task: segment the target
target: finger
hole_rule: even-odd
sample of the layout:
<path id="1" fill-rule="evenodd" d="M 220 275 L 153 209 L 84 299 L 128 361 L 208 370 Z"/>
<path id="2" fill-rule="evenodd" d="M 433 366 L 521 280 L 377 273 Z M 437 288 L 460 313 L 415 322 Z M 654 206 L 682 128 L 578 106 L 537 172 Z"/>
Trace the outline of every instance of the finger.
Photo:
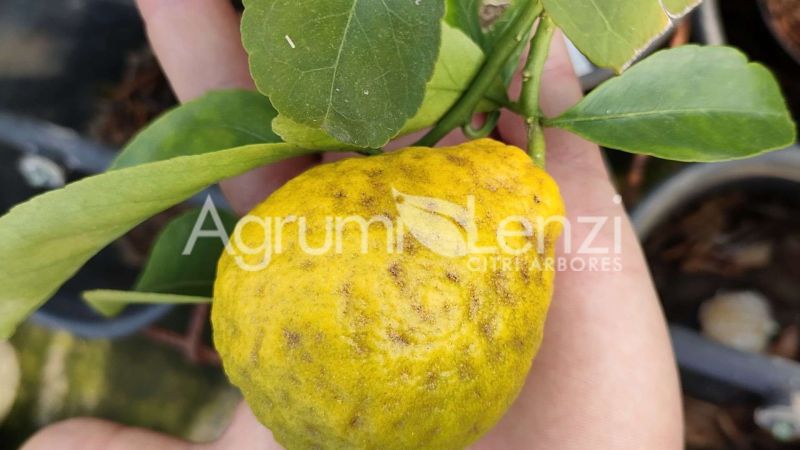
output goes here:
<path id="1" fill-rule="evenodd" d="M 594 144 L 561 129 L 546 129 L 545 134 L 547 145 L 547 169 L 559 184 L 570 214 L 580 213 L 583 205 L 592 205 L 587 199 L 596 199 L 606 205 L 611 205 L 610 200 L 614 194 L 599 148 Z M 580 101 L 582 94 L 580 84 L 571 63 L 563 35 L 558 30 L 554 37 L 542 75 L 541 106 L 544 114 L 549 117 L 556 116 Z M 508 142 L 523 148 L 527 145 L 527 126 L 519 115 L 504 110 L 497 127 L 503 138 Z M 517 96 L 521 88 L 521 75 L 517 73 L 510 89 L 512 96 Z"/>
<path id="2" fill-rule="evenodd" d="M 231 88 L 253 88 L 253 82 L 248 70 L 247 56 L 242 46 L 239 30 L 239 17 L 228 0 L 137 0 L 154 51 L 179 100 L 185 102 L 212 90 Z M 307 168 L 319 159 L 315 155 L 288 160 L 252 171 L 239 177 L 220 183 L 235 212 L 244 214 L 282 184 Z"/>
<path id="3" fill-rule="evenodd" d="M 248 71 L 247 56 L 241 44 L 238 15 L 228 0 L 138 0 L 139 9 L 145 22 L 151 44 L 179 100 L 185 102 L 201 95 L 210 90 L 229 88 L 253 88 L 253 83 Z"/>
<path id="4" fill-rule="evenodd" d="M 545 115 L 549 117 L 557 116 L 579 101 L 583 95 L 579 81 L 574 71 L 562 33 L 557 31 L 553 39 L 547 60 L 543 69 L 540 105 Z M 589 149 L 589 144 L 575 136 L 558 130 L 546 130 L 548 148 L 556 150 L 548 152 L 548 170 L 558 170 L 560 162 L 577 158 L 584 159 L 592 165 L 601 162 L 598 152 Z M 527 127 L 523 119 L 517 114 L 504 110 L 497 126 L 501 134 L 509 143 L 524 148 L 527 144 Z M 515 98 L 520 94 L 522 82 L 521 73 L 517 72 L 510 87 L 510 95 Z"/>
<path id="5" fill-rule="evenodd" d="M 216 442 L 205 447 L 204 450 L 219 450 L 240 449 L 263 450 L 281 450 L 282 448 L 275 440 L 270 430 L 261 425 L 256 418 L 247 404 L 243 401 L 237 409 L 230 425 L 223 435 Z"/>
<path id="6" fill-rule="evenodd" d="M 45 428 L 36 434 L 22 446 L 22 450 L 43 450 L 58 449 L 67 450 L 100 449 L 133 450 L 145 449 L 184 450 L 190 447 L 188 443 L 160 434 L 146 430 L 124 426 L 96 419 L 85 419 L 72 419 L 55 424 Z"/>

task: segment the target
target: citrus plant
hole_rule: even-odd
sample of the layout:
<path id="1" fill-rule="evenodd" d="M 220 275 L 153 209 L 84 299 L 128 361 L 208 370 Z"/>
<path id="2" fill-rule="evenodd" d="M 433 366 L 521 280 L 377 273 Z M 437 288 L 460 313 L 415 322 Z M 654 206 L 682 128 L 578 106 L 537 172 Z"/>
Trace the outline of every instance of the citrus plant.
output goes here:
<path id="1" fill-rule="evenodd" d="M 445 239 L 454 223 L 470 231 L 454 204 L 473 193 L 487 206 L 481 223 L 494 226 L 505 215 L 549 218 L 561 214 L 561 201 L 554 183 L 543 170 L 547 153 L 542 128 L 560 127 L 606 147 L 680 161 L 717 161 L 748 157 L 792 144 L 796 132 L 777 84 L 769 71 L 733 48 L 689 46 L 659 51 L 637 62 L 637 57 L 697 2 L 693 0 L 515 0 L 496 21 L 487 25 L 480 20 L 481 0 L 246 0 L 241 33 L 258 91 L 229 90 L 210 93 L 164 114 L 129 142 L 109 170 L 20 204 L 0 219 L 0 338 L 6 338 L 93 255 L 143 221 L 220 181 L 286 158 L 320 152 L 360 152 L 370 157 L 323 166 L 294 180 L 257 208 L 253 214 L 399 216 L 411 229 L 401 245 L 346 257 L 307 258 L 292 246 L 263 273 L 233 263 L 253 256 L 208 243 L 185 257 L 181 251 L 203 213 L 197 210 L 175 219 L 159 237 L 139 282 L 132 292 L 91 291 L 84 297 L 101 312 L 113 316 L 127 303 L 214 301 L 214 337 L 230 377 L 243 391 L 258 417 L 290 448 L 455 448 L 467 445 L 496 422 L 517 393 L 537 349 L 552 286 L 552 268 L 518 272 L 513 279 L 500 269 L 476 275 L 468 271 L 457 240 Z M 594 63 L 618 73 L 560 116 L 547 118 L 538 109 L 541 77 L 550 42 L 557 27 Z M 502 108 L 523 116 L 528 124 L 528 155 L 487 139 Z M 428 129 L 416 147 L 385 155 L 381 149 L 396 137 Z M 514 100 L 506 90 L 527 44 L 531 49 L 524 65 L 522 94 Z M 459 126 L 475 140 L 457 148 L 429 149 Z M 558 227 L 534 235 L 548 244 L 537 258 L 551 257 Z M 480 388 L 485 395 L 481 408 L 467 408 L 469 394 Z M 249 231 L 240 238 L 250 246 L 265 237 Z M 383 369 L 370 386 L 363 385 L 364 373 Z M 292 397 L 286 383 L 300 385 L 306 397 Z M 361 235 L 348 230 L 342 246 L 354 245 Z M 225 215 L 217 226 L 230 232 L 235 220 Z M 486 114 L 485 124 L 477 130 L 471 123 L 475 114 Z M 493 382 L 490 367 L 501 367 L 504 382 Z M 497 360 L 499 348 L 514 356 Z M 435 433 L 424 426 L 436 421 Z M 393 249 L 411 250 L 400 257 Z"/>

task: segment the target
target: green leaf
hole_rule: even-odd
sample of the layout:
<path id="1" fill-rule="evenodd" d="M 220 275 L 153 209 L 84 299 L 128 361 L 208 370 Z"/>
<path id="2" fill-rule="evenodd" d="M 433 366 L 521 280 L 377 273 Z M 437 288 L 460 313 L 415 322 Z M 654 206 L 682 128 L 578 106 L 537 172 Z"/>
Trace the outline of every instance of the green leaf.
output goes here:
<path id="1" fill-rule="evenodd" d="M 673 17 L 681 17 L 687 13 L 702 2 L 702 0 L 661 0 L 661 3 L 669 15 Z"/>
<path id="2" fill-rule="evenodd" d="M 104 290 L 83 291 L 83 299 L 97 311 L 106 317 L 113 317 L 117 315 L 129 304 L 188 304 L 211 303 L 213 298 L 198 296 L 192 296 L 157 293 L 126 291 Z"/>
<path id="3" fill-rule="evenodd" d="M 461 31 L 446 24 L 442 25 L 442 46 L 433 76 L 427 85 L 425 99 L 422 106 L 415 116 L 408 120 L 397 135 L 403 135 L 424 129 L 433 125 L 445 114 L 464 92 L 483 62 L 484 56 L 480 48 Z M 354 149 L 358 147 L 348 146 L 327 135 L 323 130 L 307 126 L 294 121 L 280 113 L 272 124 L 274 131 L 282 137 L 284 141 L 307 148 L 326 149 Z M 499 81 L 497 86 L 487 94 L 487 99 L 478 109 L 485 111 L 495 109 L 505 96 L 505 89 Z"/>
<path id="4" fill-rule="evenodd" d="M 299 123 L 322 129 L 339 141 L 361 147 L 378 148 L 387 143 L 418 110 L 423 101 L 425 85 L 432 75 L 440 43 L 440 22 L 444 14 L 443 0 L 245 0 L 245 11 L 242 21 L 243 43 L 249 55 L 251 72 L 260 91 L 266 94 L 280 113 Z"/>
<path id="5" fill-rule="evenodd" d="M 499 41 L 505 34 L 509 26 L 514 23 L 522 8 L 524 1 L 518 0 L 514 0 L 506 9 L 503 13 L 492 25 L 487 34 L 484 45 L 485 53 L 490 54 Z M 520 66 L 520 59 L 530 40 L 533 29 L 529 33 L 520 40 L 520 44 L 512 54 L 501 72 L 501 78 L 505 86 L 508 87 Z"/>
<path id="6" fill-rule="evenodd" d="M 777 83 L 769 71 L 759 64 L 747 62 L 746 56 L 733 48 L 686 46 L 655 53 L 620 76 L 601 85 L 574 107 L 558 118 L 548 121 L 547 125 L 564 128 L 607 147 L 682 161 L 716 161 L 747 157 L 764 151 L 786 147 L 795 141 L 795 129 Z"/>
<path id="7" fill-rule="evenodd" d="M 483 48 L 485 37 L 481 26 L 480 15 L 480 9 L 483 3 L 482 0 L 446 0 L 446 7 L 445 22 L 450 25 L 463 31 L 470 39 Z"/>
<path id="8" fill-rule="evenodd" d="M 169 159 L 174 157 L 205 153 L 252 144 L 280 142 L 280 138 L 271 131 L 271 122 L 277 114 L 267 98 L 257 92 L 237 89 L 213 92 L 174 108 L 157 119 L 132 139 L 115 160 L 112 170 L 144 163 Z"/>
<path id="9" fill-rule="evenodd" d="M 660 0 L 543 0 L 546 11 L 582 53 L 598 66 L 610 68 L 621 72 L 656 39 L 668 30 L 670 25 L 670 15 L 675 16 L 688 12 L 696 1 L 682 0 L 673 0 L 665 2 L 667 11 Z"/>
<path id="10" fill-rule="evenodd" d="M 16 207 L 0 219 L 0 339 L 9 337 L 18 324 L 45 301 L 87 261 L 101 249 L 147 218 L 187 199 L 210 185 L 260 166 L 311 152 L 286 144 L 259 144 L 191 156 L 186 156 L 117 170 L 84 179 L 57 190 L 48 192 Z"/>
<path id="11" fill-rule="evenodd" d="M 173 219 L 160 233 L 152 249 L 147 262 L 135 287 L 135 291 L 198 296 L 212 296 L 213 285 L 216 273 L 216 264 L 225 246 L 225 242 L 237 223 L 237 218 L 232 214 L 223 210 L 217 210 L 209 198 L 204 207 L 191 210 Z"/>

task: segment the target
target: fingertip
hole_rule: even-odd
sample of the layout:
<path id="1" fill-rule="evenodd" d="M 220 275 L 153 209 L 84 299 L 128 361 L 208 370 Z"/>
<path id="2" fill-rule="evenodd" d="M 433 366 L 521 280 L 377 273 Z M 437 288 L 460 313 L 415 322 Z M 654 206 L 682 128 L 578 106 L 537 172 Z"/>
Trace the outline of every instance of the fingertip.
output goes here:
<path id="1" fill-rule="evenodd" d="M 245 215 L 281 186 L 320 161 L 320 155 L 308 155 L 289 159 L 253 170 L 237 177 L 223 181 L 219 184 L 235 213 L 241 216 Z"/>
<path id="2" fill-rule="evenodd" d="M 239 29 L 240 19 L 229 0 L 136 0 L 146 26 L 150 42 L 178 98 L 183 102 L 190 100 L 210 90 L 238 87 L 252 89 L 253 83 L 248 68 L 247 56 L 242 46 Z"/>
<path id="3" fill-rule="evenodd" d="M 558 115 L 579 101 L 583 94 L 578 78 L 574 71 L 567 48 L 565 38 L 561 31 L 557 30 L 554 35 L 543 70 L 540 98 L 540 105 L 544 114 L 550 117 Z M 508 143 L 524 148 L 527 144 L 527 126 L 522 118 L 517 114 L 504 110 L 498 123 L 498 129 L 503 137 Z M 515 74 L 509 87 L 509 94 L 511 98 L 517 98 L 521 90 L 522 80 L 521 68 Z M 522 62 L 527 59 L 528 52 L 526 50 L 522 56 Z M 521 62 L 520 67 L 525 63 Z"/>
<path id="4" fill-rule="evenodd" d="M 560 30 L 555 33 L 549 52 L 548 58 L 545 63 L 542 76 L 541 107 L 545 115 L 552 117 L 562 113 L 580 100 L 583 95 L 579 80 L 574 70 L 567 48 L 565 37 Z"/>
<path id="5" fill-rule="evenodd" d="M 255 416 L 249 406 L 243 401 L 237 409 L 229 426 L 220 439 L 214 443 L 207 446 L 207 450 L 226 449 L 235 449 L 246 448 L 256 450 L 279 450 L 282 448 L 275 440 L 271 431 L 261 424 Z"/>

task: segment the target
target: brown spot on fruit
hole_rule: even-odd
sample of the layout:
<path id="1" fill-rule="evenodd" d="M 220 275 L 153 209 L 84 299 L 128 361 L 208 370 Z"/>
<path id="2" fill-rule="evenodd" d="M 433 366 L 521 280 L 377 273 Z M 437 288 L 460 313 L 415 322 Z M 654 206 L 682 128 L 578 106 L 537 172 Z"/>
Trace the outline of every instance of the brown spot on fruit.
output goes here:
<path id="1" fill-rule="evenodd" d="M 420 167 L 413 167 L 409 165 L 403 164 L 397 167 L 397 168 L 402 174 L 406 179 L 414 181 L 421 184 L 425 184 L 429 182 L 429 174 Z"/>
<path id="2" fill-rule="evenodd" d="M 517 301 L 514 296 L 510 290 L 508 285 L 508 281 L 505 273 L 501 271 L 497 271 L 492 274 L 492 285 L 496 293 L 504 303 L 509 304 L 513 304 Z"/>
<path id="3" fill-rule="evenodd" d="M 453 282 L 457 283 L 461 280 L 460 279 L 459 275 L 455 272 L 451 270 L 447 270 L 446 275 L 447 279 Z"/>
<path id="4" fill-rule="evenodd" d="M 392 342 L 399 345 L 406 346 L 410 345 L 410 342 L 408 338 L 405 334 L 389 329 L 387 331 L 387 335 Z"/>
<path id="5" fill-rule="evenodd" d="M 249 356 L 249 360 L 252 365 L 258 365 L 258 356 L 261 350 L 263 344 L 265 331 L 262 327 L 257 332 Z"/>
<path id="6" fill-rule="evenodd" d="M 526 346 L 526 338 L 523 336 L 515 336 L 512 342 L 513 345 L 515 349 L 516 350 L 521 353 L 525 350 Z"/>
<path id="7" fill-rule="evenodd" d="M 428 323 L 434 323 L 434 316 L 423 306 L 416 302 L 412 304 L 412 308 L 417 314 L 422 321 Z"/>
<path id="8" fill-rule="evenodd" d="M 519 262 L 519 270 L 521 278 L 525 284 L 529 284 L 530 280 L 530 267 L 527 258 L 522 258 Z"/>
<path id="9" fill-rule="evenodd" d="M 438 386 L 439 376 L 437 372 L 433 371 L 429 371 L 426 377 L 425 382 L 425 388 L 430 391 L 436 390 Z"/>
<path id="10" fill-rule="evenodd" d="M 397 262 L 393 262 L 388 268 L 388 272 L 397 286 L 401 287 L 405 287 L 404 275 L 404 271 L 401 265 Z"/>
<path id="11" fill-rule="evenodd" d="M 302 336 L 297 332 L 285 329 L 283 331 L 284 338 L 288 347 L 291 349 L 296 348 L 301 342 Z"/>
<path id="12" fill-rule="evenodd" d="M 466 159 L 460 156 L 452 154 L 446 154 L 446 159 L 451 163 L 457 166 L 462 167 L 469 165 L 469 161 Z"/>
<path id="13" fill-rule="evenodd" d="M 367 209 L 367 210 L 371 210 L 375 207 L 376 203 L 376 199 L 374 197 L 364 194 L 361 195 L 360 202 L 361 206 Z"/>
<path id="14" fill-rule="evenodd" d="M 467 362 L 463 362 L 458 364 L 458 371 L 459 377 L 462 381 L 466 381 L 471 380 L 475 374 L 473 366 Z"/>
<path id="15" fill-rule="evenodd" d="M 316 436 L 320 435 L 320 432 L 318 427 L 313 424 L 309 422 L 305 422 L 304 424 L 304 428 L 307 434 L 311 436 Z"/>
<path id="16" fill-rule="evenodd" d="M 469 296 L 470 302 L 469 306 L 468 315 L 470 320 L 474 320 L 479 310 L 480 306 L 480 299 L 475 288 L 470 286 L 469 292 Z"/>
<path id="17" fill-rule="evenodd" d="M 363 420 L 360 415 L 354 415 L 350 420 L 348 424 L 350 428 L 352 428 L 356 429 L 361 427 L 363 422 L 362 423 Z"/>
<path id="18" fill-rule="evenodd" d="M 489 341 L 492 341 L 494 337 L 494 332 L 495 332 L 493 323 L 488 322 L 484 322 L 480 324 L 480 331 L 483 336 Z"/>
<path id="19" fill-rule="evenodd" d="M 413 235 L 407 233 L 402 236 L 403 253 L 410 254 L 408 255 L 413 255 L 417 252 L 418 248 L 418 244 Z"/>

